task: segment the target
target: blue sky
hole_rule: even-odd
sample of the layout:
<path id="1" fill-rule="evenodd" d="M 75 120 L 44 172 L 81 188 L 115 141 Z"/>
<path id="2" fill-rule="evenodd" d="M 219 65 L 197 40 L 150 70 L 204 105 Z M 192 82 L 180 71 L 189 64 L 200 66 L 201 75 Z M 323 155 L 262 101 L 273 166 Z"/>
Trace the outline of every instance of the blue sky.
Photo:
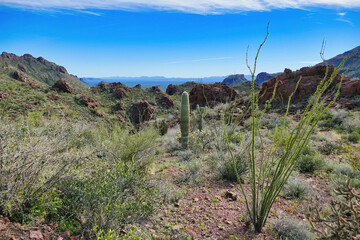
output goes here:
<path id="1" fill-rule="evenodd" d="M 252 1 L 238 0 L 156 0 L 150 5 L 144 0 L 93 0 L 89 1 L 49 0 L 0 0 L 0 50 L 21 55 L 29 53 L 36 57 L 40 56 L 66 67 L 69 72 L 81 77 L 142 76 L 195 77 L 220 76 L 238 73 L 249 74 L 245 64 L 246 47 L 250 45 L 249 55 L 252 60 L 258 45 L 265 36 L 267 22 L 270 21 L 270 33 L 269 38 L 260 55 L 258 67 L 258 71 L 279 72 L 286 68 L 297 69 L 304 66 L 308 66 L 320 61 L 319 53 L 323 38 L 327 41 L 325 56 L 329 58 L 360 45 L 360 1 L 341 0 L 337 1 L 309 0 Z"/>

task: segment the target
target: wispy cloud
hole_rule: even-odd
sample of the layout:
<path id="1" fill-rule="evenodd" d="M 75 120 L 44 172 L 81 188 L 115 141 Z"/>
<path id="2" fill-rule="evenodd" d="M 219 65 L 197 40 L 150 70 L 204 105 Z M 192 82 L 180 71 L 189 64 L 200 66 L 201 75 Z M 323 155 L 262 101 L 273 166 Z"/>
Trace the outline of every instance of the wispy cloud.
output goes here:
<path id="1" fill-rule="evenodd" d="M 340 16 L 344 16 L 348 13 L 344 12 L 340 12 L 336 14 Z"/>
<path id="2" fill-rule="evenodd" d="M 176 64 L 183 63 L 194 62 L 209 61 L 224 60 L 228 59 L 232 59 L 234 57 L 218 57 L 216 58 L 206 58 L 200 59 L 186 60 L 178 61 L 168 62 L 171 64 Z"/>
<path id="3" fill-rule="evenodd" d="M 150 0 L 152 1 L 146 0 L 0 0 L 0 5 L 4 5 L 12 7 L 46 10 L 53 9 L 76 10 L 103 9 L 136 10 L 148 9 L 177 11 L 200 14 L 219 14 L 229 12 L 263 11 L 275 9 L 317 7 L 360 8 L 360 0 Z M 87 13 L 91 14 L 95 12 L 90 11 Z"/>

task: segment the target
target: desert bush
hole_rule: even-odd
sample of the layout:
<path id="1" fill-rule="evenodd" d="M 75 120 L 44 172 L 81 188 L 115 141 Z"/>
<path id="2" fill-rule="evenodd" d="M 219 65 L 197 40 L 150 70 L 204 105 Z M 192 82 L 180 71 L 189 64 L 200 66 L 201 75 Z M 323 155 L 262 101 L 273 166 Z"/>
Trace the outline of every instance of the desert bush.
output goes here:
<path id="1" fill-rule="evenodd" d="M 193 159 L 186 164 L 186 171 L 184 175 L 183 176 L 182 181 L 195 183 L 196 182 L 197 182 L 199 177 L 201 174 L 201 162 L 197 159 Z"/>
<path id="2" fill-rule="evenodd" d="M 114 229 L 147 217 L 152 211 L 157 202 L 157 192 L 155 187 L 148 179 L 148 168 L 152 162 L 157 144 L 158 133 L 153 129 L 144 130 L 130 134 L 128 129 L 124 129 L 118 126 L 94 126 L 78 125 L 74 123 L 44 120 L 42 124 L 34 124 L 24 121 L 12 123 L 5 121 L 0 122 L 0 176 L 0 214 L 22 223 L 28 223 L 34 221 L 57 222 L 57 231 L 69 229 L 74 233 L 81 233 L 83 237 L 93 238 L 97 235 L 92 226 L 97 226 L 99 230 Z"/>
<path id="3" fill-rule="evenodd" d="M 13 122 L 9 122 L 3 118 L 0 122 L 0 147 L 1 151 L 0 160 L 0 214 L 8 216 L 14 220 L 23 223 L 29 222 L 32 217 L 40 217 L 52 211 L 58 207 L 59 201 L 55 201 L 56 193 L 53 189 L 54 184 L 67 177 L 70 173 L 72 168 L 85 159 L 90 151 L 85 148 L 79 153 L 75 143 L 81 141 L 79 138 L 75 139 L 73 126 L 69 126 L 63 122 L 47 122 L 39 119 L 37 115 L 35 115 L 36 122 L 32 116 L 31 121 Z M 39 207 L 40 200 L 44 202 L 49 201 L 49 206 L 43 206 L 43 211 L 38 212 L 38 216 L 36 216 L 34 209 Z M 51 211 L 51 203 L 54 207 Z"/>
<path id="4" fill-rule="evenodd" d="M 317 214 L 313 217 L 309 216 L 311 222 L 317 222 L 322 224 L 323 229 L 319 230 L 312 224 L 315 230 L 317 230 L 321 236 L 321 239 L 350 239 L 357 239 L 360 233 L 360 195 L 358 191 L 351 186 L 350 181 L 348 181 L 346 185 L 337 188 L 335 193 L 338 198 L 337 200 L 333 200 L 330 205 L 331 213 L 326 217 L 317 209 L 309 209 L 311 210 L 315 210 Z"/>
<path id="5" fill-rule="evenodd" d="M 348 132 L 358 131 L 359 133 L 360 129 L 360 116 L 358 115 L 353 115 L 355 116 L 348 117 L 344 119 L 341 125 L 342 128 Z"/>
<path id="6" fill-rule="evenodd" d="M 302 173 L 313 173 L 318 170 L 321 169 L 324 164 L 322 158 L 318 155 L 301 155 L 297 163 L 297 169 Z"/>
<path id="7" fill-rule="evenodd" d="M 283 196 L 288 199 L 301 199 L 307 197 L 310 193 L 310 189 L 311 189 L 308 183 L 302 180 L 300 180 L 292 177 L 288 179 L 288 180 L 284 186 L 282 192 L 283 192 Z"/>
<path id="8" fill-rule="evenodd" d="M 356 143 L 360 141 L 360 133 L 356 132 L 358 131 L 355 131 L 351 132 L 348 136 L 348 140 L 353 143 Z"/>
<path id="9" fill-rule="evenodd" d="M 236 154 L 235 159 L 236 168 L 234 166 L 234 162 L 230 156 L 225 154 L 220 154 L 214 153 L 216 154 L 211 154 L 208 158 L 208 163 L 213 172 L 217 173 L 223 179 L 233 182 L 237 180 L 237 174 L 240 178 L 244 177 L 242 176 L 247 173 L 248 169 L 247 163 L 245 159 L 244 160 L 244 155 L 238 154 Z M 235 170 L 236 169 L 237 173 L 236 175 Z"/>
<path id="10" fill-rule="evenodd" d="M 177 154 L 179 157 L 179 161 L 188 162 L 190 162 L 192 159 L 194 154 L 193 154 L 192 150 L 188 149 L 186 150 L 185 150 L 177 152 Z"/>
<path id="11" fill-rule="evenodd" d="M 345 149 L 346 155 L 350 162 L 353 168 L 357 170 L 360 170 L 360 144 L 353 146 L 345 145 Z"/>
<path id="12" fill-rule="evenodd" d="M 302 224 L 294 220 L 290 219 L 279 219 L 274 222 L 274 223 L 273 227 L 276 232 L 281 240 L 311 240 L 315 239 L 315 235 L 314 234 L 310 232 L 309 228 L 304 224 Z"/>
<path id="13" fill-rule="evenodd" d="M 318 147 L 319 152 L 323 154 L 324 155 L 336 154 L 340 152 L 342 150 L 342 146 L 338 143 L 334 143 L 326 141 L 324 141 L 326 142 Z"/>

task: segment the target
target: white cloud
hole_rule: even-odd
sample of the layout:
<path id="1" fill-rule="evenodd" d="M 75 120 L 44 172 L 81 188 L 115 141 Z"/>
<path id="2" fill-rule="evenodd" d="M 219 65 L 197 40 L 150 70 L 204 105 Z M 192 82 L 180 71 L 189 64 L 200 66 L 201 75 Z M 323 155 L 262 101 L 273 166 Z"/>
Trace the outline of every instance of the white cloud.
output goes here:
<path id="1" fill-rule="evenodd" d="M 344 16 L 348 13 L 344 12 L 340 12 L 336 14 L 340 16 Z"/>
<path id="2" fill-rule="evenodd" d="M 319 7 L 356 8 L 360 8 L 360 0 L 150 0 L 152 1 L 146 0 L 0 0 L 0 5 L 5 5 L 13 7 L 47 10 L 52 9 L 80 10 L 91 9 L 110 9 L 133 10 L 140 10 L 146 8 L 158 10 L 173 10 L 177 11 L 201 14 L 218 14 L 228 12 L 262 11 L 274 9 L 295 8 L 303 8 L 316 6 Z"/>

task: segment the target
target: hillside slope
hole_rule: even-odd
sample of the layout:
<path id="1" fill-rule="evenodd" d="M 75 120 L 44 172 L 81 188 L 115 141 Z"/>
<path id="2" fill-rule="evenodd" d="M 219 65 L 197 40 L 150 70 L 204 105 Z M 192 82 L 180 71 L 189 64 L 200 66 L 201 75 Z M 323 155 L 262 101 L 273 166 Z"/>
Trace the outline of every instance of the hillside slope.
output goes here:
<path id="1" fill-rule="evenodd" d="M 350 59 L 346 61 L 342 69 L 342 71 L 344 71 L 349 68 L 349 71 L 345 74 L 348 76 L 354 78 L 360 78 L 360 46 L 359 46 L 355 48 L 338 55 L 332 58 L 327 60 L 327 63 L 336 66 L 338 66 L 342 60 L 346 57 L 356 54 L 355 56 Z"/>

